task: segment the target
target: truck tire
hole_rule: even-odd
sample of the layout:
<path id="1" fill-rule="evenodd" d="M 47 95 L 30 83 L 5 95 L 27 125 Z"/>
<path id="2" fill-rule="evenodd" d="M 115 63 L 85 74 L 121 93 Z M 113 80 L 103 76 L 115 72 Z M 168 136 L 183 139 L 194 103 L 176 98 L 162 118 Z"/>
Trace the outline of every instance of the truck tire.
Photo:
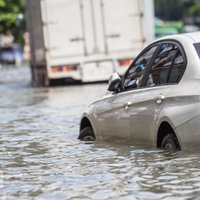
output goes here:
<path id="1" fill-rule="evenodd" d="M 161 144 L 161 148 L 169 150 L 181 150 L 180 145 L 178 141 L 178 140 L 174 134 L 170 133 L 166 135 L 163 139 Z"/>
<path id="2" fill-rule="evenodd" d="M 93 131 L 92 127 L 86 127 L 82 129 L 79 135 L 78 139 L 82 140 L 83 141 L 94 141 L 95 139 L 94 131 Z"/>

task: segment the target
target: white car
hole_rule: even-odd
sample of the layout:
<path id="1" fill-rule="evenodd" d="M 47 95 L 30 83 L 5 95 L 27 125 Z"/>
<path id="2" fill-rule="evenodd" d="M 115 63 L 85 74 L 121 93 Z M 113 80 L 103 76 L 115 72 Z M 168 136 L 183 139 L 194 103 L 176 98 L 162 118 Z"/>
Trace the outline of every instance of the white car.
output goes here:
<path id="1" fill-rule="evenodd" d="M 200 144 L 200 31 L 199 32 L 191 33 L 164 37 L 151 44 L 142 51 L 136 58 L 130 66 L 123 77 L 121 79 L 116 72 L 112 75 L 109 81 L 108 93 L 103 97 L 90 105 L 87 111 L 83 114 L 80 124 L 80 133 L 78 138 L 82 140 L 109 139 L 114 138 L 130 140 L 138 144 L 145 144 L 160 148 L 173 149 L 186 149 L 196 147 Z"/>

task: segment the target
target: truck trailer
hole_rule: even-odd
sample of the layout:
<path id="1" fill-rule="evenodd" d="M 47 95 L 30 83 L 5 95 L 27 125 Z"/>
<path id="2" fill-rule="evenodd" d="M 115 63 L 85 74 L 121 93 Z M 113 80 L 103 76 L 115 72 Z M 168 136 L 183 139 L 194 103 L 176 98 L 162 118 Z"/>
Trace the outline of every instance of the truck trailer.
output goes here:
<path id="1" fill-rule="evenodd" d="M 33 84 L 42 85 L 46 86 L 62 82 L 91 82 L 106 81 L 112 73 L 116 71 L 122 75 L 140 50 L 148 43 L 154 39 L 154 7 L 153 0 L 27 0 L 26 11 L 27 9 L 28 30 L 30 34 L 31 54 L 31 64 L 32 80 Z"/>

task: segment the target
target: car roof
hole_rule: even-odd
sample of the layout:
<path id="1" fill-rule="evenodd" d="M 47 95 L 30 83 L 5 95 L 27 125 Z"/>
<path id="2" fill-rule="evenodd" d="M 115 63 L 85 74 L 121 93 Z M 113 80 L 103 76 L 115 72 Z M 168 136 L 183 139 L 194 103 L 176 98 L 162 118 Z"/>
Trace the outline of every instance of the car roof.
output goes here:
<path id="1" fill-rule="evenodd" d="M 188 33 L 182 34 L 192 39 L 195 43 L 200 42 L 200 31 L 196 32 Z"/>
<path id="2" fill-rule="evenodd" d="M 171 39 L 179 40 L 179 41 L 183 39 L 183 38 L 185 39 L 189 39 L 187 40 L 193 42 L 191 43 L 196 43 L 200 42 L 200 31 L 196 32 L 188 33 L 185 33 L 179 34 L 167 36 L 161 38 L 156 41 Z"/>

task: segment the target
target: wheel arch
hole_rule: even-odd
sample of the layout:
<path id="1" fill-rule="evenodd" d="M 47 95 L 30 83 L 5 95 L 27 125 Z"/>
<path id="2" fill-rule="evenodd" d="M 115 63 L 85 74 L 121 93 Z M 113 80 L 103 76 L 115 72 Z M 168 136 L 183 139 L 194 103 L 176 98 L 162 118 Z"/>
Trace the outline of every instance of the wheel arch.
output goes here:
<path id="1" fill-rule="evenodd" d="M 81 120 L 80 125 L 80 131 L 87 127 L 91 127 L 93 130 L 93 127 L 91 121 L 87 118 L 89 117 L 84 116 Z"/>
<path id="2" fill-rule="evenodd" d="M 174 129 L 173 129 L 171 125 L 168 121 L 164 121 L 160 124 L 157 134 L 156 146 L 159 148 L 161 147 L 162 141 L 167 134 L 170 133 L 174 135 L 178 141 L 179 143 L 179 141 Z M 179 144 L 180 146 L 180 143 Z"/>

